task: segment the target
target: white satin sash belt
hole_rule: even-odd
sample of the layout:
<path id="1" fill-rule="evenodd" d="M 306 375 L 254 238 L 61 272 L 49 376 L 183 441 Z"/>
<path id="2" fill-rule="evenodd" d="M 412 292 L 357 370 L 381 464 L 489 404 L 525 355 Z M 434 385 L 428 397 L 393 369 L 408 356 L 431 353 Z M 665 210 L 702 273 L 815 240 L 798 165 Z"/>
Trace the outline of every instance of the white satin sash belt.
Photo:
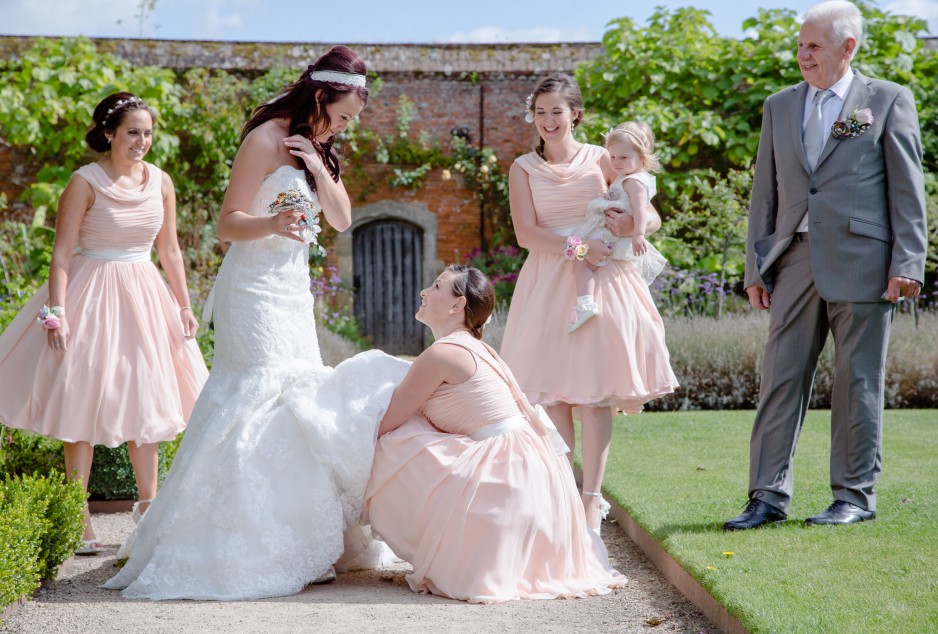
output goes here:
<path id="1" fill-rule="evenodd" d="M 508 433 L 520 427 L 528 424 L 526 417 L 522 415 L 516 415 L 481 428 L 468 436 L 473 440 L 478 441 Z"/>
<path id="2" fill-rule="evenodd" d="M 150 250 L 142 251 L 131 251 L 119 249 L 91 249 L 80 248 L 75 251 L 85 256 L 112 261 L 127 262 L 149 262 L 151 258 Z"/>

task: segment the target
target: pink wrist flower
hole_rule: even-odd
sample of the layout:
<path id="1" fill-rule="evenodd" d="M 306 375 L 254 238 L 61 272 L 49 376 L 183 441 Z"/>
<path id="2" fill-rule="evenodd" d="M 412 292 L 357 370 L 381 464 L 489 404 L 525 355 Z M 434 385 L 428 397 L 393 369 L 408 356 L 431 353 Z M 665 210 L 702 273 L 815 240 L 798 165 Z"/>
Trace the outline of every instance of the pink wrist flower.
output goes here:
<path id="1" fill-rule="evenodd" d="M 571 235 L 566 238 L 563 248 L 564 257 L 569 260 L 573 260 L 574 259 L 582 261 L 586 256 L 589 250 L 588 244 L 584 243 L 582 239 L 575 235 Z"/>
<path id="2" fill-rule="evenodd" d="M 64 309 L 58 306 L 49 307 L 44 305 L 40 309 L 37 321 L 42 328 L 49 330 L 53 330 L 59 328 L 62 322 L 60 317 L 64 316 Z"/>

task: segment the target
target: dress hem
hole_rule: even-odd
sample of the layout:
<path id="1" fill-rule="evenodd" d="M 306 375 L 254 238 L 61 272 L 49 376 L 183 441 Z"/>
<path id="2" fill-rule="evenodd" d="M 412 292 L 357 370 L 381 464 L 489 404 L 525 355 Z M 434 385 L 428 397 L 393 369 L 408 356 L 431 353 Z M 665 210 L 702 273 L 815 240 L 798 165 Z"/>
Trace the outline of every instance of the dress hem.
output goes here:
<path id="1" fill-rule="evenodd" d="M 44 437 L 68 443 L 86 442 L 94 446 L 104 446 L 113 449 L 127 443 L 134 442 L 137 446 L 156 443 L 173 441 L 178 435 L 184 431 L 186 427 L 185 421 L 173 432 L 167 435 L 159 434 L 159 438 L 142 440 L 132 438 L 128 438 L 120 440 L 115 444 L 80 438 L 66 438 L 40 432 L 23 424 L 15 422 L 11 422 L 4 416 L 0 414 L 0 424 L 7 427 L 20 430 Z"/>
<path id="2" fill-rule="evenodd" d="M 603 397 L 579 397 L 540 392 L 524 391 L 525 395 L 532 404 L 538 404 L 544 407 L 549 407 L 562 404 L 591 407 L 613 407 L 627 414 L 633 414 L 642 412 L 644 404 L 656 399 L 673 393 L 675 389 L 680 386 L 675 385 L 646 395 L 627 397 L 615 395 Z"/>

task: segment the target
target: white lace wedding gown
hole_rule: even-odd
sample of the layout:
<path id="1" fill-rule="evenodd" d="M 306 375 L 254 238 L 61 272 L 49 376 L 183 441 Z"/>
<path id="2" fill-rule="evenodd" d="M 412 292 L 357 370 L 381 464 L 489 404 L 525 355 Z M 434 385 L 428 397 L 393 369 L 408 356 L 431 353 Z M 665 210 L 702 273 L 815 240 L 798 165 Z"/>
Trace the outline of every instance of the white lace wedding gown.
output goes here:
<path id="1" fill-rule="evenodd" d="M 346 567 L 371 567 L 390 552 L 371 540 L 369 530 L 358 525 L 364 491 L 371 469 L 377 425 L 395 387 L 410 365 L 378 351 L 364 352 L 332 369 L 322 364 L 315 328 L 306 244 L 278 237 L 232 244 L 218 273 L 214 294 L 216 348 L 212 371 L 196 404 L 174 462 L 158 496 L 118 555 L 130 557 L 119 573 L 104 585 L 128 598 L 241 600 L 295 594 L 341 559 Z M 300 170 L 283 165 L 263 181 L 251 213 L 264 216 L 279 192 L 300 188 L 315 201 Z"/>

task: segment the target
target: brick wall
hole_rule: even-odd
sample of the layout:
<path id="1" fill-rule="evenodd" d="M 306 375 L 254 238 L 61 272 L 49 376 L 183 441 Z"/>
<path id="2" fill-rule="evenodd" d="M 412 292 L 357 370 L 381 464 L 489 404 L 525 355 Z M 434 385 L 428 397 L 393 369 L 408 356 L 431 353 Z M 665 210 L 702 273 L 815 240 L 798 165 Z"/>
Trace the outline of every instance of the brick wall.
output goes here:
<path id="1" fill-rule="evenodd" d="M 415 105 L 412 133 L 426 131 L 445 148 L 452 128 L 468 128 L 471 146 L 489 145 L 496 151 L 502 169 L 507 170 L 515 157 L 529 150 L 534 141 L 532 127 L 524 122 L 524 100 L 540 77 L 556 71 L 572 71 L 576 64 L 597 54 L 600 45 L 593 43 L 565 44 L 427 45 L 350 44 L 385 81 L 382 90 L 370 101 L 362 116 L 364 126 L 380 134 L 391 134 L 396 128 L 398 99 L 406 94 Z M 96 39 L 97 50 L 111 52 L 136 64 L 164 66 L 180 70 L 197 66 L 214 67 L 242 73 L 257 73 L 275 65 L 295 66 L 299 71 L 333 45 L 326 43 L 274 43 Z M 453 262 L 480 243 L 479 206 L 457 177 L 443 182 L 438 170 L 427 175 L 424 188 L 414 189 L 387 186 L 387 166 L 363 165 L 366 182 L 356 182 L 351 170 L 346 183 L 356 205 L 392 200 L 417 205 L 438 214 L 437 260 Z M 15 171 L 20 162 L 0 143 L 0 190 L 14 201 L 35 175 Z M 31 37 L 0 36 L 0 56 L 11 57 L 32 44 Z"/>

